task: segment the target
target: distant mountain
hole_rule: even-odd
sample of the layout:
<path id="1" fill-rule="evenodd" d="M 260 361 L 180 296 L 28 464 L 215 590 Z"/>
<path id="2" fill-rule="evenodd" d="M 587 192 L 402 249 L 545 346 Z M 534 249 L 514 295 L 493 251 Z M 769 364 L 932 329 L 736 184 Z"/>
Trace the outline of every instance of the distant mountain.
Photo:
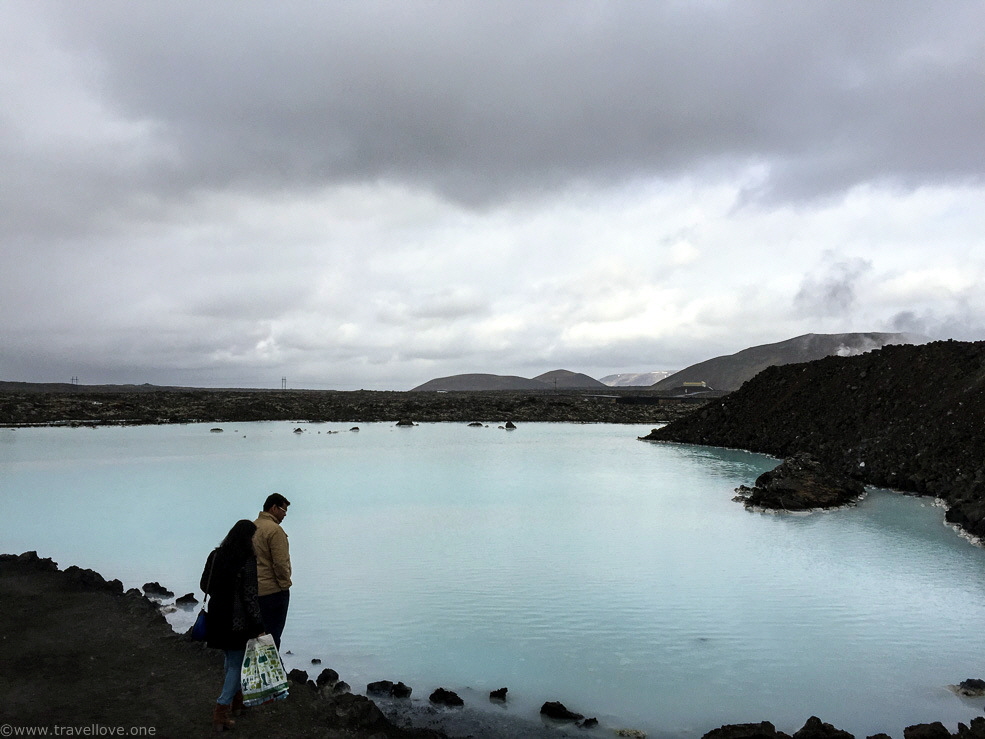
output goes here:
<path id="1" fill-rule="evenodd" d="M 611 375 L 600 378 L 600 382 L 609 387 L 651 386 L 672 374 L 672 372 L 666 371 L 655 371 L 643 373 L 623 373 Z"/>
<path id="2" fill-rule="evenodd" d="M 921 344 L 927 341 L 925 337 L 901 333 L 844 333 L 840 334 L 808 334 L 777 343 L 757 346 L 729 355 L 713 358 L 688 367 L 654 384 L 653 389 L 668 391 L 683 387 L 685 382 L 693 383 L 704 382 L 711 389 L 718 392 L 732 392 L 767 367 L 812 361 L 833 355 L 846 356 L 861 354 L 891 344 Z"/>
<path id="3" fill-rule="evenodd" d="M 603 388 L 608 387 L 603 383 L 582 373 L 577 373 L 561 369 L 559 369 L 539 375 L 533 379 L 542 382 L 553 388 L 564 389 Z"/>
<path id="4" fill-rule="evenodd" d="M 586 388 L 606 388 L 604 384 L 586 375 L 560 369 L 545 373 L 532 379 L 515 376 L 506 376 L 490 374 L 463 374 L 433 379 L 412 389 L 412 391 L 476 391 L 499 390 L 544 390 Z"/>
<path id="5" fill-rule="evenodd" d="M 433 379 L 412 389 L 412 391 L 475 391 L 498 390 L 526 390 L 531 389 L 542 390 L 553 389 L 553 385 L 548 385 L 540 381 L 516 376 L 505 376 L 490 374 L 462 374 Z"/>

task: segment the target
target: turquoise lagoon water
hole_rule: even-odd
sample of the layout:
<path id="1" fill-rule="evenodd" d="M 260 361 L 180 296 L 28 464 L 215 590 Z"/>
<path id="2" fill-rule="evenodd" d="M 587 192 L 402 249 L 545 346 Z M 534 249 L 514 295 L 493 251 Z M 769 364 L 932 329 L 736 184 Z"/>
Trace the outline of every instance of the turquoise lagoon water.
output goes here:
<path id="1" fill-rule="evenodd" d="M 280 490 L 293 502 L 287 521 L 296 575 L 284 645 L 287 665 L 318 673 L 309 661 L 317 657 L 360 692 L 374 679 L 403 680 L 422 701 L 438 685 L 459 692 L 473 707 L 533 718 L 544 701 L 555 700 L 601 721 L 603 729 L 632 726 L 656 736 L 698 737 L 719 724 L 769 720 L 791 734 L 813 715 L 862 737 L 882 730 L 898 738 L 909 724 L 941 720 L 951 729 L 981 713 L 985 700 L 960 699 L 946 687 L 968 677 L 985 677 L 985 553 L 943 525 L 943 511 L 925 500 L 873 489 L 858 508 L 807 515 L 754 514 L 731 500 L 735 488 L 776 464 L 770 458 L 738 451 L 636 441 L 649 427 L 526 423 L 514 431 L 430 423 L 407 429 L 387 424 L 349 424 L 224 424 L 220 435 L 204 425 L 86 429 L 50 428 L 0 429 L 0 551 L 37 551 L 61 564 L 90 567 L 133 588 L 155 579 L 178 593 L 195 592 L 204 557 L 238 518 L 254 518 L 266 493 Z M 504 709 L 487 703 L 487 691 L 506 686 L 511 700 Z M 169 617 L 179 630 L 191 623 L 191 612 Z"/>

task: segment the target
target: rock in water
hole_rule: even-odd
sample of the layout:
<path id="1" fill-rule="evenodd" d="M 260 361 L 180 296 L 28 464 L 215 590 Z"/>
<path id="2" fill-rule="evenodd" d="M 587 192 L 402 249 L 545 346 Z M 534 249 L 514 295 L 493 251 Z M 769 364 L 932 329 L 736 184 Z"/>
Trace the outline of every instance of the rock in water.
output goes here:
<path id="1" fill-rule="evenodd" d="M 193 607 L 198 604 L 198 602 L 193 593 L 188 593 L 176 599 L 175 604 L 176 606 L 187 609 Z"/>
<path id="2" fill-rule="evenodd" d="M 854 502 L 864 491 L 864 486 L 861 482 L 826 469 L 809 454 L 799 453 L 788 458 L 773 470 L 764 473 L 758 477 L 753 488 L 743 488 L 737 489 L 747 506 L 767 509 L 795 511 L 838 507 Z"/>
<path id="3" fill-rule="evenodd" d="M 758 723 L 752 723 L 724 725 L 705 734 L 701 739 L 776 739 L 782 735 L 777 732 L 774 725 L 769 720 Z"/>
<path id="4" fill-rule="evenodd" d="M 800 730 L 793 735 L 794 739 L 855 739 L 854 735 L 846 731 L 838 729 L 828 723 L 822 722 L 817 716 L 811 716 Z"/>
<path id="5" fill-rule="evenodd" d="M 144 594 L 149 597 L 164 598 L 169 598 L 174 597 L 174 593 L 157 582 L 153 582 L 145 583 L 142 587 Z"/>
<path id="6" fill-rule="evenodd" d="M 904 728 L 904 739 L 950 739 L 950 733 L 946 727 L 940 722 L 934 722 L 929 724 L 920 724 L 914 725 Z"/>
<path id="7" fill-rule="evenodd" d="M 380 680 L 368 684 L 366 690 L 367 693 L 371 695 L 381 695 L 388 696 L 392 695 L 394 685 L 392 681 L 386 680 Z"/>
<path id="8" fill-rule="evenodd" d="M 399 698 L 410 698 L 413 689 L 401 682 L 395 684 L 387 679 L 367 684 L 367 693 L 369 694 Z"/>
<path id="9" fill-rule="evenodd" d="M 464 706 L 464 702 L 462 698 L 452 691 L 447 690 L 439 687 L 430 695 L 429 699 L 432 703 L 454 707 L 459 707 Z"/>
<path id="10" fill-rule="evenodd" d="M 551 719 L 561 721 L 579 721 L 585 718 L 582 714 L 575 713 L 569 710 L 562 703 L 556 702 L 545 702 L 540 711 L 541 714 Z"/>
<path id="11" fill-rule="evenodd" d="M 975 678 L 969 678 L 961 682 L 957 687 L 960 694 L 969 697 L 978 697 L 985 696 L 985 681 Z"/>
<path id="12" fill-rule="evenodd" d="M 335 685 L 339 680 L 339 676 L 338 672 L 330 668 L 325 668 L 320 673 L 315 680 L 317 687 L 322 687 L 326 685 Z"/>

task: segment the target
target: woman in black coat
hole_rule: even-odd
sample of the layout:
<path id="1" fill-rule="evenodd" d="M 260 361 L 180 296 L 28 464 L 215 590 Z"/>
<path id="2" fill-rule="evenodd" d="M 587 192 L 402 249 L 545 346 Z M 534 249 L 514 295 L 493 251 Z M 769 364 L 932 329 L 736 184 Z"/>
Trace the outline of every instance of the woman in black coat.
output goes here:
<path id="1" fill-rule="evenodd" d="M 208 608 L 207 643 L 209 647 L 221 649 L 225 651 L 225 677 L 222 691 L 217 701 L 213 716 L 213 729 L 219 731 L 233 727 L 234 723 L 229 714 L 242 708 L 242 696 L 240 678 L 247 640 L 263 634 L 264 628 L 258 602 L 257 569 L 252 540 L 256 527 L 254 523 L 244 519 L 235 524 L 217 549 L 210 554 L 201 581 L 202 588 L 211 598 Z"/>

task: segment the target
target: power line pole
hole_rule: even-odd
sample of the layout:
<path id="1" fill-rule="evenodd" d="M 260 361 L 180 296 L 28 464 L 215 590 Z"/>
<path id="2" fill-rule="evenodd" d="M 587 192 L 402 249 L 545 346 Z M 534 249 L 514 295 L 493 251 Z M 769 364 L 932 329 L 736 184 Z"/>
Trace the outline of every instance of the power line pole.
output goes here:
<path id="1" fill-rule="evenodd" d="M 282 377 L 281 384 L 281 389 L 286 391 L 287 387 L 287 380 L 286 376 Z"/>

